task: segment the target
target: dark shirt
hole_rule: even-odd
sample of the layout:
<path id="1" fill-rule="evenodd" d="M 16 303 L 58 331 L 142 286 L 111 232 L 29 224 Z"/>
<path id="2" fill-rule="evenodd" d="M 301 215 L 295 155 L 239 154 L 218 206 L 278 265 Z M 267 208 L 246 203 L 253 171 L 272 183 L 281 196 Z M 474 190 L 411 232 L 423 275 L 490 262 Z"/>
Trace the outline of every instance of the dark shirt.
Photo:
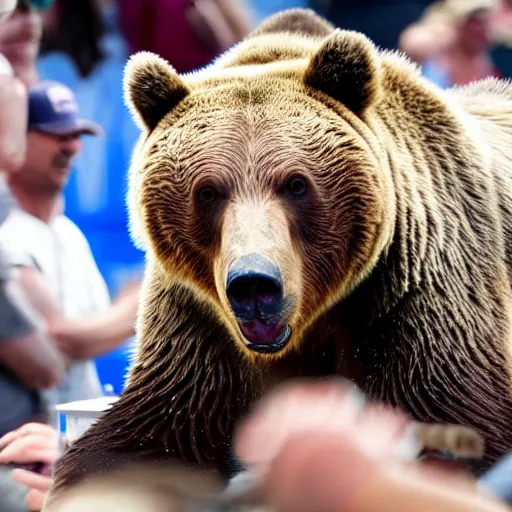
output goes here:
<path id="1" fill-rule="evenodd" d="M 512 48 L 504 46 L 498 45 L 491 49 L 491 57 L 494 63 L 498 69 L 502 78 L 512 78 Z"/>
<path id="2" fill-rule="evenodd" d="M 409 25 L 415 22 L 422 16 L 424 9 L 434 2 L 430 0 L 362 0 L 349 2 L 342 0 L 330 0 L 322 13 L 331 23 L 340 28 L 361 32 L 371 39 L 378 46 L 385 49 L 398 49 L 398 43 L 401 32 Z M 321 4 L 323 0 L 312 0 L 312 5 Z"/>

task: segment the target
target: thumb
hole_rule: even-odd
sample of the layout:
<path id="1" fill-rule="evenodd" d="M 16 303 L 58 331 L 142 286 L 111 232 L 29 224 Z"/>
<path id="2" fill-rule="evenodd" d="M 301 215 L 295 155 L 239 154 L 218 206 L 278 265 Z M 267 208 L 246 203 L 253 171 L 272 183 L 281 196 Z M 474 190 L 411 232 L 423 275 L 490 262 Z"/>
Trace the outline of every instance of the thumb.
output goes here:
<path id="1" fill-rule="evenodd" d="M 349 440 L 338 435 L 312 434 L 298 435 L 288 440 L 270 466 L 266 483 L 269 502 L 279 512 L 340 512 L 375 512 L 432 512 L 511 512 L 507 507 L 478 490 L 473 481 L 468 482 L 437 471 L 423 470 L 418 464 L 395 461 L 372 460 L 355 447 Z"/>
<path id="2" fill-rule="evenodd" d="M 45 493 L 40 491 L 36 489 L 30 489 L 27 494 L 25 498 L 25 504 L 29 511 L 41 511 L 43 507 L 45 498 Z"/>

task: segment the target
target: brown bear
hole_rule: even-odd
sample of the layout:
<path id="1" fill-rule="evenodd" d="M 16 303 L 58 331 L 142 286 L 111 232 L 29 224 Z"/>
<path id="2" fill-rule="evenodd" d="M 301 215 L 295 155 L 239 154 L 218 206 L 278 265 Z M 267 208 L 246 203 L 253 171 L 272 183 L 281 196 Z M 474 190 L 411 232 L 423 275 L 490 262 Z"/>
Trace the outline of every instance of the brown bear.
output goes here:
<path id="1" fill-rule="evenodd" d="M 55 491 L 125 462 L 175 459 L 218 470 L 230 454 L 230 440 L 235 423 L 264 391 L 289 378 L 339 375 L 348 378 L 371 397 L 402 408 L 419 421 L 471 425 L 486 437 L 486 454 L 476 472 L 486 468 L 512 447 L 511 275 L 512 269 L 512 84 L 494 79 L 443 92 L 422 78 L 418 69 L 400 54 L 379 51 L 360 33 L 336 30 L 309 11 L 293 10 L 269 18 L 248 38 L 201 71 L 181 77 L 161 58 L 144 52 L 131 58 L 126 70 L 125 95 L 143 132 L 131 166 L 129 202 L 134 235 L 147 252 L 147 269 L 138 322 L 138 350 L 126 389 L 114 407 L 67 451 L 57 466 Z"/>

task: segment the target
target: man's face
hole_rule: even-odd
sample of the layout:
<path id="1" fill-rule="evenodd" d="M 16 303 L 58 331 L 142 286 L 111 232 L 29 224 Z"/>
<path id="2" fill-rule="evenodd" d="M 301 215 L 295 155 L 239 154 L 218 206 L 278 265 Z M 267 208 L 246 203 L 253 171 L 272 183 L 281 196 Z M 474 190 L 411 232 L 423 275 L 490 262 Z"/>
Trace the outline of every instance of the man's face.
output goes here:
<path id="1" fill-rule="evenodd" d="M 34 132 L 29 132 L 27 139 L 27 152 L 25 162 L 20 172 L 16 173 L 17 181 L 32 192 L 53 194 L 61 191 L 67 183 L 71 169 L 73 159 L 80 150 L 82 145 L 79 133 L 73 133 L 63 136 Z"/>
<path id="2" fill-rule="evenodd" d="M 42 25 L 41 14 L 24 2 L 18 2 L 16 9 L 12 15 L 4 19 L 0 20 L 0 52 L 15 66 L 19 63 L 23 63 L 35 61 L 38 55 L 40 42 L 42 34 Z"/>

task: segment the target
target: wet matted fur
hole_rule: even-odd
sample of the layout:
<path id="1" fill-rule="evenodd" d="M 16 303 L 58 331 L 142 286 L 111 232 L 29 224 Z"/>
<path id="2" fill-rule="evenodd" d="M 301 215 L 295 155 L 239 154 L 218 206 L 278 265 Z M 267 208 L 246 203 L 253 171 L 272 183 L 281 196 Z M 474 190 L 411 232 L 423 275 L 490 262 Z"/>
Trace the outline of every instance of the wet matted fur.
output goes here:
<path id="1" fill-rule="evenodd" d="M 275 16 L 206 69 L 180 78 L 166 62 L 151 54 L 134 55 L 126 69 L 125 94 L 143 133 L 133 157 L 129 200 L 133 234 L 149 255 L 138 325 L 138 351 L 128 384 L 118 403 L 68 451 L 56 467 L 54 493 L 89 476 L 127 461 L 179 459 L 215 469 L 226 459 L 235 422 L 265 390 L 289 377 L 343 375 L 372 397 L 403 408 L 420 421 L 461 424 L 474 427 L 486 438 L 486 458 L 476 471 L 484 469 L 512 447 L 511 340 L 512 198 L 512 84 L 494 79 L 443 92 L 423 80 L 417 68 L 398 54 L 380 52 L 361 34 L 335 30 L 310 12 L 294 10 Z M 290 342 L 278 355 L 249 352 L 227 302 L 225 286 L 227 267 L 234 258 L 252 249 L 278 262 L 289 302 Z M 285 185 L 296 175 L 307 181 L 307 192 L 296 198 Z M 214 191 L 206 205 L 197 200 L 205 186 Z"/>

